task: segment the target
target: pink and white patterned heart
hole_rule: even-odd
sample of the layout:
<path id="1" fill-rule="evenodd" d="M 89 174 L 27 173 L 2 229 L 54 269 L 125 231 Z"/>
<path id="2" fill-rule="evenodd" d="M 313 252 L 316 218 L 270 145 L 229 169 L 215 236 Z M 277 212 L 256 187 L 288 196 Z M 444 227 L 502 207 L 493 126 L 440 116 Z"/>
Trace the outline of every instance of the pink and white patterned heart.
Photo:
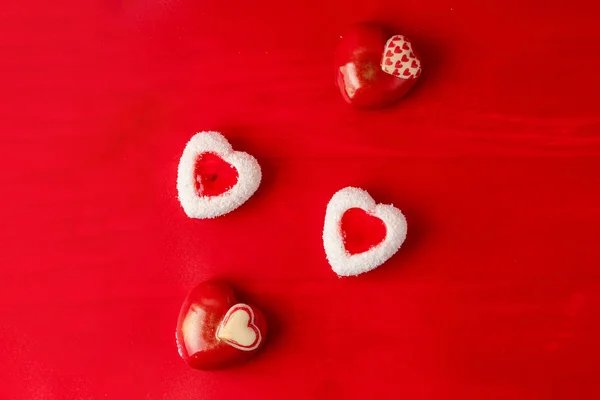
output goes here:
<path id="1" fill-rule="evenodd" d="M 384 55 L 381 64 L 382 70 L 387 73 L 402 79 L 414 79 L 419 77 L 421 73 L 421 61 L 414 53 L 411 42 L 404 35 L 395 35 L 388 40 L 384 49 Z"/>

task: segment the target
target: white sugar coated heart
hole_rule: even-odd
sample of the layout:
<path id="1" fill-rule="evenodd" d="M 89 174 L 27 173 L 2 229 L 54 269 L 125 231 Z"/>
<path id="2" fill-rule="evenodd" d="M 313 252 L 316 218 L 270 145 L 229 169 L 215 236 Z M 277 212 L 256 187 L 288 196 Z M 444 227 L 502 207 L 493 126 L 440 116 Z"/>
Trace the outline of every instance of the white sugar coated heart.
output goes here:
<path id="1" fill-rule="evenodd" d="M 217 132 L 210 131 L 197 133 L 188 142 L 184 150 L 179 163 L 177 181 L 178 198 L 186 214 L 192 218 L 214 218 L 230 212 L 239 207 L 251 197 L 259 187 L 262 175 L 260 167 L 255 158 L 246 153 L 233 150 L 231 145 L 223 135 Z M 199 196 L 195 186 L 195 167 L 198 157 L 204 153 L 214 153 L 237 170 L 238 178 L 236 184 L 227 191 L 217 196 Z"/>
<path id="2" fill-rule="evenodd" d="M 222 321 L 219 325 L 216 332 L 216 337 L 239 350 L 248 351 L 254 350 L 259 347 L 262 340 L 260 331 L 254 323 L 254 313 L 251 307 L 245 304 L 237 304 L 229 309 Z"/>
<path id="3" fill-rule="evenodd" d="M 407 232 L 407 222 L 401 211 L 392 205 L 377 204 L 365 190 L 353 187 L 347 187 L 336 192 L 329 202 L 327 207 L 323 232 L 323 240 L 326 256 L 334 272 L 340 276 L 355 276 L 373 270 L 385 262 L 397 252 L 406 238 Z M 369 214 L 382 220 L 386 228 L 386 235 L 384 241 L 364 252 L 356 254 L 349 254 L 344 245 L 344 236 L 341 226 L 341 220 L 344 213 L 351 208 L 360 208 Z"/>

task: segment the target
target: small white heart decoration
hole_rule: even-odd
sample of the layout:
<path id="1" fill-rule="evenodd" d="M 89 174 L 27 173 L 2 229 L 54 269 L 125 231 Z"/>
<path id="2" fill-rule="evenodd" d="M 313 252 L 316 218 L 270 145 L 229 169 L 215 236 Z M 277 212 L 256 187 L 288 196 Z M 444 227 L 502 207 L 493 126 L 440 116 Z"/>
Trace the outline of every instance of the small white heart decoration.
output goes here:
<path id="1" fill-rule="evenodd" d="M 211 132 L 199 132 L 191 138 L 185 147 L 178 166 L 177 187 L 179 200 L 185 212 L 189 217 L 202 219 L 218 217 L 232 211 L 240 206 L 250 198 L 259 187 L 262 175 L 260 167 L 256 159 L 247 153 L 233 150 L 230 144 L 221 133 Z M 197 194 L 195 184 L 195 166 L 198 156 L 204 153 L 214 153 L 231 165 L 236 168 L 238 175 L 237 183 L 229 190 L 217 196 L 201 196 Z"/>
<path id="2" fill-rule="evenodd" d="M 235 305 L 229 309 L 222 321 L 219 325 L 216 332 L 216 337 L 239 350 L 248 351 L 254 350 L 259 347 L 262 339 L 260 331 L 254 323 L 254 313 L 251 307 L 245 304 L 240 303 Z"/>
<path id="3" fill-rule="evenodd" d="M 347 187 L 336 192 L 329 202 L 327 207 L 323 232 L 323 240 L 326 256 L 334 272 L 340 276 L 355 276 L 373 270 L 385 262 L 397 252 L 406 238 L 407 232 L 407 222 L 401 211 L 392 205 L 377 204 L 365 190 L 353 187 Z M 382 220 L 386 228 L 386 235 L 384 241 L 364 252 L 352 255 L 345 249 L 343 233 L 341 227 L 341 220 L 344 213 L 351 208 L 359 208 Z"/>
<path id="4" fill-rule="evenodd" d="M 384 55 L 381 64 L 382 70 L 387 73 L 402 79 L 412 79 L 417 78 L 422 74 L 421 61 L 414 54 L 411 42 L 404 35 L 395 35 L 388 40 L 385 46 Z"/>

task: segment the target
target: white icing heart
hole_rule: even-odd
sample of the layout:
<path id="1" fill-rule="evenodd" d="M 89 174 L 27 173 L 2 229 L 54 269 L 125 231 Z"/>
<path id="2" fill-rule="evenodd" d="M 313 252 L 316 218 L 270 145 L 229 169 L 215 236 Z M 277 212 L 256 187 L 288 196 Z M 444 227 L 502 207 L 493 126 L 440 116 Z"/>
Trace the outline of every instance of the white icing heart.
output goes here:
<path id="1" fill-rule="evenodd" d="M 249 199 L 259 187 L 262 175 L 260 167 L 255 158 L 244 152 L 234 151 L 228 141 L 219 132 L 200 132 L 193 136 L 186 145 L 179 163 L 177 180 L 178 198 L 186 214 L 192 218 L 214 218 L 230 212 L 237 208 Z M 198 156 L 204 153 L 214 153 L 237 170 L 238 179 L 235 185 L 227 191 L 217 196 L 198 196 L 195 185 L 195 166 Z"/>
<path id="2" fill-rule="evenodd" d="M 239 303 L 229 309 L 225 316 L 217 328 L 216 335 L 217 339 L 224 341 L 228 344 L 240 350 L 246 351 L 250 351 L 259 347 L 262 339 L 260 331 L 254 323 L 254 312 L 248 305 Z"/>
<path id="3" fill-rule="evenodd" d="M 374 269 L 388 260 L 401 246 L 407 236 L 407 222 L 401 211 L 392 205 L 377 204 L 367 192 L 361 189 L 352 187 L 347 187 L 335 193 L 329 202 L 327 207 L 323 232 L 323 241 L 327 258 L 334 272 L 340 276 L 354 276 Z M 341 220 L 344 213 L 351 208 L 359 208 L 372 215 L 382 220 L 386 228 L 386 235 L 384 241 L 364 252 L 351 255 L 344 246 L 344 238 L 341 226 Z"/>

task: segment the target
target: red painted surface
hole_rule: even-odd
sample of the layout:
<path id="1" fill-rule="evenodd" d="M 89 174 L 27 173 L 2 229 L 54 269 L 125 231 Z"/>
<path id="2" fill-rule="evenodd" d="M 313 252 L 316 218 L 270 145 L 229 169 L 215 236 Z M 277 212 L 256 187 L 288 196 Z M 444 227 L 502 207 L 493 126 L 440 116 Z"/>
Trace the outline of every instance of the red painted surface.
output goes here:
<path id="1" fill-rule="evenodd" d="M 230 399 L 238 397 L 262 399 L 400 398 L 423 399 L 599 399 L 597 368 L 600 363 L 600 208 L 600 120 L 597 94 L 600 90 L 599 3 L 577 0 L 568 2 L 396 1 L 364 2 L 355 8 L 342 1 L 268 2 L 168 1 L 7 2 L 0 13 L 0 112 L 2 204 L 0 238 L 0 399 Z M 266 346 L 251 362 L 227 371 L 203 372 L 189 368 L 176 353 L 174 329 L 181 302 L 197 283 L 211 277 L 225 278 L 251 303 L 264 310 L 270 329 Z M 335 46 L 348 23 L 376 19 L 411 38 L 422 54 L 424 71 L 417 86 L 397 106 L 376 113 L 352 109 L 341 98 L 331 76 Z M 380 202 L 393 203 L 408 217 L 408 237 L 401 250 L 384 266 L 357 278 L 337 279 L 325 260 L 321 236 L 325 207 L 333 192 L 348 185 L 366 188 Z M 188 139 L 198 130 L 223 130 L 234 147 L 255 155 L 263 168 L 263 183 L 255 195 L 239 209 L 214 221 L 186 218 L 176 199 L 175 179 L 178 159 Z"/>

